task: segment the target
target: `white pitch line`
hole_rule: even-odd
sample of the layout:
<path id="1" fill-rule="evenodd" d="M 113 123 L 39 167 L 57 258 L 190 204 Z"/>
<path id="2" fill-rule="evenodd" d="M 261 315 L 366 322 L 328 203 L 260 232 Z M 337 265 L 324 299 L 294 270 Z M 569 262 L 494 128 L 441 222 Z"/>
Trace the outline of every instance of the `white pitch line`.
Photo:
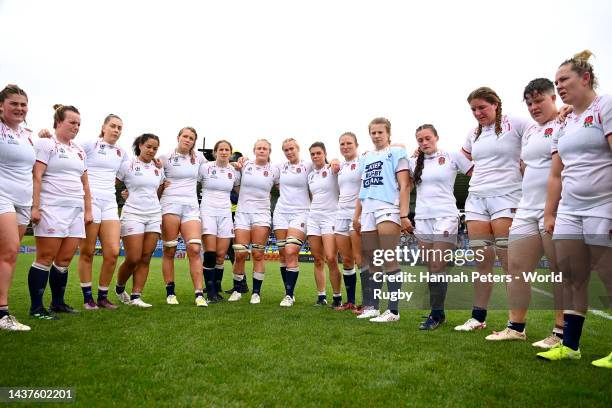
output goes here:
<path id="1" fill-rule="evenodd" d="M 612 320 L 612 315 L 609 314 L 601 310 L 595 309 L 589 309 L 588 311 L 595 315 L 605 318 L 609 320 Z M 548 297 L 553 298 L 553 294 L 538 288 L 532 287 L 532 291 L 543 295 Z"/>

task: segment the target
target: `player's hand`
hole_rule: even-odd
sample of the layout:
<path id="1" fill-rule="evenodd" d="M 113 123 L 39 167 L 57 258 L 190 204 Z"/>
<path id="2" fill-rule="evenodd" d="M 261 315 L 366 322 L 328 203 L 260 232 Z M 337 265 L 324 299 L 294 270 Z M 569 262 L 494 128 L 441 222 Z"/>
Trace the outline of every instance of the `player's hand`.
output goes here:
<path id="1" fill-rule="evenodd" d="M 123 189 L 125 190 L 122 190 L 120 194 L 123 199 L 126 200 L 127 200 L 127 199 L 129 195 L 129 193 L 127 189 Z"/>
<path id="2" fill-rule="evenodd" d="M 573 112 L 573 107 L 574 106 L 565 104 L 560 108 L 559 113 L 557 117 L 557 121 L 560 123 L 564 123 L 568 115 Z"/>
<path id="3" fill-rule="evenodd" d="M 167 180 L 165 180 L 163 184 L 163 188 L 165 189 L 169 186 L 171 185 L 171 181 Z"/>
<path id="4" fill-rule="evenodd" d="M 359 219 L 358 218 L 354 218 L 352 221 L 353 228 L 357 233 L 361 233 L 361 224 Z"/>
<path id="5" fill-rule="evenodd" d="M 156 167 L 156 168 L 160 169 L 164 166 L 163 165 L 162 161 L 158 158 L 154 158 L 153 161 L 153 162 Z"/>
<path id="6" fill-rule="evenodd" d="M 84 221 L 85 225 L 89 225 L 89 224 L 93 223 L 93 216 L 91 210 L 86 210 L 84 214 Z"/>
<path id="7" fill-rule="evenodd" d="M 544 218 L 544 228 L 545 232 L 551 235 L 553 234 L 554 230 L 555 220 L 555 216 L 551 215 L 546 215 L 545 213 Z"/>
<path id="8" fill-rule="evenodd" d="M 39 223 L 41 218 L 40 211 L 38 208 L 32 207 L 31 212 L 31 221 L 33 225 L 37 224 Z"/>
<path id="9" fill-rule="evenodd" d="M 51 132 L 47 129 L 41 129 L 38 134 L 39 138 L 51 138 L 52 136 Z"/>
<path id="10" fill-rule="evenodd" d="M 247 156 L 243 156 L 239 158 L 236 163 L 238 164 L 238 165 L 237 169 L 241 169 L 248 160 L 248 158 Z"/>
<path id="11" fill-rule="evenodd" d="M 332 159 L 329 164 L 330 167 L 334 174 L 337 174 L 340 170 L 340 161 L 337 159 Z"/>
<path id="12" fill-rule="evenodd" d="M 401 225 L 401 232 L 404 233 L 409 233 L 409 234 L 413 233 L 414 229 L 414 228 L 411 222 L 408 218 L 402 218 L 400 219 Z"/>

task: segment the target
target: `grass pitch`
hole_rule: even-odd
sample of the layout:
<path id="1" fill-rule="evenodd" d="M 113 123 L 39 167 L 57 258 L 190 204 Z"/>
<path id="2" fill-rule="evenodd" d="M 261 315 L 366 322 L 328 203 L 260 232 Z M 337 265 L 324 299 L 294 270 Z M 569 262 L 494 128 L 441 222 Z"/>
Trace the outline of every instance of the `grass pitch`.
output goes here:
<path id="1" fill-rule="evenodd" d="M 11 311 L 22 322 L 32 326 L 29 333 L 0 332 L 0 387 L 75 387 L 76 404 L 84 406 L 267 406 L 315 406 L 319 407 L 408 406 L 612 406 L 612 370 L 594 368 L 589 362 L 612 351 L 612 321 L 589 314 L 583 332 L 582 361 L 550 363 L 535 359 L 536 350 L 529 344 L 548 335 L 552 327 L 553 313 L 549 311 L 531 311 L 528 318 L 528 342 L 493 343 L 483 340 L 490 330 L 473 333 L 455 333 L 451 328 L 469 318 L 469 311 L 447 311 L 447 324 L 433 332 L 419 332 L 417 327 L 426 311 L 403 309 L 399 323 L 377 325 L 355 319 L 352 314 L 313 306 L 316 295 L 311 264 L 302 264 L 294 307 L 285 309 L 277 305 L 284 294 L 277 263 L 268 263 L 260 305 L 249 305 L 247 295 L 240 302 L 211 305 L 207 308 L 195 308 L 186 260 L 177 260 L 177 294 L 181 305 L 167 306 L 159 259 L 154 259 L 143 299 L 154 305 L 150 310 L 122 306 L 116 311 L 84 311 L 74 316 L 62 316 L 60 321 L 39 321 L 28 318 L 27 271 L 34 256 L 21 254 L 11 292 Z M 80 309 L 82 298 L 74 260 L 70 273 L 66 302 Z M 487 322 L 490 329 L 503 329 L 507 319 L 506 311 L 491 311 Z M 223 288 L 230 287 L 231 275 L 227 264 Z M 504 286 L 497 284 L 494 296 L 504 298 Z M 110 297 L 115 302 L 114 289 L 111 285 Z"/>

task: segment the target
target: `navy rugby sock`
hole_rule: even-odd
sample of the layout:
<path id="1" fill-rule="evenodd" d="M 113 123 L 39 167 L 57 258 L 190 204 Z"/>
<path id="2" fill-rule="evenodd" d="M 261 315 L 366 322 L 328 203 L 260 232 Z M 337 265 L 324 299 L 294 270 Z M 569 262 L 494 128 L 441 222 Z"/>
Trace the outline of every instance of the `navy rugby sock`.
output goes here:
<path id="1" fill-rule="evenodd" d="M 61 305 L 65 303 L 64 296 L 68 278 L 68 267 L 59 267 L 54 264 L 52 264 L 49 276 L 49 284 L 51 289 L 52 295 L 52 305 Z"/>
<path id="2" fill-rule="evenodd" d="M 579 349 L 579 344 L 583 326 L 585 320 L 584 316 L 574 314 L 570 314 L 564 313 L 564 320 L 563 345 L 572 349 L 576 351 Z"/>
<path id="3" fill-rule="evenodd" d="M 486 319 L 487 313 L 487 309 L 485 309 L 474 306 L 472 312 L 472 317 L 481 323 L 484 323 Z"/>
<path id="4" fill-rule="evenodd" d="M 173 282 L 169 282 L 166 284 L 166 288 L 167 296 L 175 295 L 175 283 Z"/>
<path id="5" fill-rule="evenodd" d="M 343 276 L 347 295 L 347 303 L 355 304 L 356 286 L 357 278 L 356 273 L 354 268 L 346 270 L 345 268 Z"/>

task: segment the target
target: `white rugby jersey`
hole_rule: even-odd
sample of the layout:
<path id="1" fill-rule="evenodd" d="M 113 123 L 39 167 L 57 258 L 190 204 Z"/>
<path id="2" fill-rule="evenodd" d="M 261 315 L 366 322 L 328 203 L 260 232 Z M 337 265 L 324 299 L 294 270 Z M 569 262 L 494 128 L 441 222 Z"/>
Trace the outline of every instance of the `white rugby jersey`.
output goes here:
<path id="1" fill-rule="evenodd" d="M 523 176 L 522 189 L 522 197 L 519 203 L 518 208 L 530 210 L 543 210 L 545 205 L 547 190 L 547 183 L 552 163 L 551 148 L 552 139 L 559 131 L 560 125 L 556 119 L 554 119 L 542 125 L 535 123 L 530 126 L 523 135 L 522 143 L 521 158 L 525 164 L 526 168 Z"/>
<path id="2" fill-rule="evenodd" d="M 107 143 L 101 138 L 85 142 L 81 145 L 87 156 L 86 161 L 88 172 L 88 177 L 91 193 L 93 197 L 108 201 L 115 201 L 115 185 L 117 172 L 124 161 L 128 161 L 130 158 L 126 151 L 118 146 Z"/>
<path id="3" fill-rule="evenodd" d="M 309 189 L 312 195 L 312 201 L 310 207 L 310 212 L 316 212 L 323 213 L 327 212 L 333 215 L 337 207 L 339 194 L 338 182 L 338 178 L 337 174 L 334 174 L 330 165 L 324 165 L 322 168 L 318 169 L 313 168 L 311 172 L 308 176 L 308 183 Z"/>
<path id="4" fill-rule="evenodd" d="M 36 153 L 36 160 L 47 165 L 41 181 L 40 204 L 67 207 L 84 207 L 84 191 L 81 177 L 87 169 L 86 164 L 86 155 L 83 149 L 71 140 L 68 145 L 58 141 L 55 135 L 50 138 L 39 138 L 34 145 Z"/>
<path id="5" fill-rule="evenodd" d="M 32 205 L 32 169 L 36 160 L 36 156 L 31 137 L 31 132 L 20 126 L 16 132 L 0 121 L 0 177 L 2 177 L 2 182 L 0 182 L 0 198 L 10 202 L 17 206 L 28 207 Z"/>
<path id="6" fill-rule="evenodd" d="M 308 175 L 312 170 L 312 163 L 301 160 L 298 164 L 293 165 L 288 162 L 277 165 L 280 173 L 279 182 L 280 195 L 274 210 L 282 213 L 291 213 L 307 211 L 310 206 L 310 199 L 308 187 Z"/>
<path id="7" fill-rule="evenodd" d="M 430 155 L 425 155 L 421 177 L 421 183 L 416 186 L 417 195 L 415 213 L 415 219 L 423 219 L 458 216 L 458 211 L 454 194 L 454 183 L 458 172 L 465 174 L 473 167 L 473 163 L 466 158 L 461 152 L 445 152 L 440 150 Z M 410 158 L 409 163 L 410 171 L 413 178 L 416 167 L 417 158 Z"/>
<path id="8" fill-rule="evenodd" d="M 168 202 L 187 205 L 198 206 L 196 186 L 197 188 L 198 173 L 201 165 L 207 162 L 202 153 L 196 152 L 193 157 L 191 154 L 183 155 L 174 151 L 168 154 L 160 156 L 160 160 L 163 164 L 166 179 L 171 182 L 169 186 L 165 188 L 161 198 L 162 203 Z"/>
<path id="9" fill-rule="evenodd" d="M 498 136 L 495 132 L 495 124 L 483 126 L 481 134 L 476 141 L 475 130 L 470 131 L 462 148 L 473 157 L 474 168 L 469 187 L 469 192 L 477 196 L 484 197 L 500 196 L 512 193 L 521 189 L 522 178 L 520 170 L 521 137 L 532 122 L 526 119 L 503 116 L 501 121 L 502 133 Z"/>
<path id="10" fill-rule="evenodd" d="M 202 199 L 200 205 L 200 209 L 201 213 L 209 216 L 224 216 L 231 217 L 231 210 L 232 204 L 230 198 L 230 194 L 233 188 L 240 185 L 240 181 L 241 177 L 240 173 L 229 164 L 225 167 L 220 167 L 214 162 L 201 164 L 199 171 L 199 180 L 202 184 Z"/>
<path id="11" fill-rule="evenodd" d="M 154 215 L 161 212 L 161 206 L 157 194 L 158 187 L 162 184 L 165 178 L 163 169 L 158 169 L 153 162 L 145 163 L 136 158 L 126 161 L 121 165 L 116 178 L 124 183 L 129 193 L 128 198 L 123 207 L 123 212 L 139 215 Z"/>
<path id="12" fill-rule="evenodd" d="M 339 191 L 336 219 L 352 219 L 358 198 L 361 185 L 361 173 L 359 167 L 359 155 L 352 160 L 342 162 L 337 176 Z"/>
<path id="13" fill-rule="evenodd" d="M 558 209 L 558 213 L 612 218 L 611 214 L 601 214 L 590 209 L 612 202 L 612 152 L 608 144 L 607 138 L 612 134 L 612 95 L 599 95 L 582 114 L 578 115 L 573 113 L 569 114 L 565 122 L 552 142 L 551 152 L 558 153 L 563 163 L 561 200 Z"/>
<path id="14" fill-rule="evenodd" d="M 270 212 L 270 192 L 273 186 L 279 184 L 279 171 L 278 167 L 268 164 L 262 165 L 256 165 L 254 161 L 249 161 L 244 162 L 241 172 L 240 190 L 237 207 L 237 212 L 250 213 L 261 213 Z"/>

